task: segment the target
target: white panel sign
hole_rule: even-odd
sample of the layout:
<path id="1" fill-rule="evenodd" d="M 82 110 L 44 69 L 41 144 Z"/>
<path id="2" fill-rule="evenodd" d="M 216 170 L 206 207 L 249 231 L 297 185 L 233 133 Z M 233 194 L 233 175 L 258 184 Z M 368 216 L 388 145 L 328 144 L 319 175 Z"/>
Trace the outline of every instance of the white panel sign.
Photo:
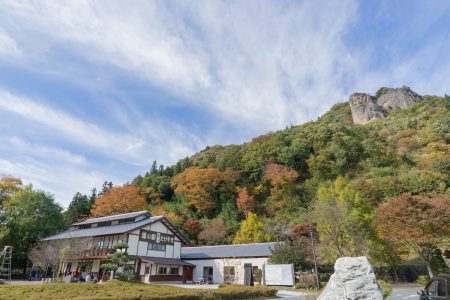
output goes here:
<path id="1" fill-rule="evenodd" d="M 295 282 L 293 264 L 275 264 L 271 265 L 265 264 L 263 267 L 264 277 L 264 281 L 265 285 L 289 286 L 293 286 Z"/>

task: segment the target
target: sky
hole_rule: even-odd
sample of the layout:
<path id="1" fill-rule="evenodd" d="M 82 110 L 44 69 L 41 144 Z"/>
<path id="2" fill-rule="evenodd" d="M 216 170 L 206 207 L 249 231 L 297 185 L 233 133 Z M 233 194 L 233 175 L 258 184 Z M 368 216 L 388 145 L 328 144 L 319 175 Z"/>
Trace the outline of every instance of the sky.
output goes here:
<path id="1" fill-rule="evenodd" d="M 0 176 L 7 175 L 21 178 L 25 183 L 53 194 L 57 202 L 66 208 L 76 192 L 89 193 L 93 187 L 100 187 L 106 179 L 119 186 L 148 170 L 155 159 L 159 164 L 170 165 L 211 145 L 239 144 L 261 134 L 316 119 L 336 103 L 346 101 L 353 92 L 375 93 L 378 88 L 408 86 L 420 94 L 450 95 L 450 2 L 446 0 L 417 1 L 413 0 L 363 1 L 344 0 L 306 1 L 164 1 L 66 0 L 44 1 L 0 0 Z"/>

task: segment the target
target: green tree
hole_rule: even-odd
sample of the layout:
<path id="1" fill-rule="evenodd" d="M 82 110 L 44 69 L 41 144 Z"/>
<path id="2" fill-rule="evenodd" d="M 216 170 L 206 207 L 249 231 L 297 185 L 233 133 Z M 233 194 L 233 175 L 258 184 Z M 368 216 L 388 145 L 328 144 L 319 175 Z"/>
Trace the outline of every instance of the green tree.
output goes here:
<path id="1" fill-rule="evenodd" d="M 65 224 L 62 212 L 62 208 L 54 202 L 53 196 L 43 191 L 34 191 L 30 185 L 19 192 L 4 204 L 4 212 L 1 217 L 1 222 L 3 225 L 0 230 L 1 239 L 0 244 L 13 246 L 14 252 L 15 265 L 20 266 L 25 270 L 27 263 L 27 254 L 31 248 L 32 244 L 43 238 L 56 233 L 64 228 Z"/>
<path id="2" fill-rule="evenodd" d="M 312 213 L 312 220 L 315 224 L 323 247 L 332 260 L 338 257 L 358 255 L 363 254 L 365 241 L 365 232 L 360 232 L 363 226 L 357 226 L 359 222 L 364 215 L 360 215 L 360 211 L 358 205 L 361 201 L 358 195 L 342 177 L 338 177 L 333 185 L 320 187 L 317 192 L 317 198 L 313 206 Z"/>
<path id="3" fill-rule="evenodd" d="M 64 213 L 64 217 L 66 221 L 66 224 L 69 225 L 81 218 L 89 216 L 92 206 L 91 199 L 86 195 L 84 195 L 79 192 L 77 192 L 74 196 L 68 208 Z"/>
<path id="4" fill-rule="evenodd" d="M 271 248 L 271 255 L 269 259 L 269 264 L 293 264 L 296 271 L 300 270 L 304 270 L 311 267 L 310 258 L 310 254 L 309 254 L 311 250 L 308 244 L 307 238 L 303 239 L 298 239 L 291 243 L 288 241 L 280 243 L 275 244 L 273 248 Z"/>
<path id="5" fill-rule="evenodd" d="M 264 231 L 262 222 L 259 221 L 256 214 L 249 212 L 246 220 L 242 221 L 240 228 L 235 237 L 233 241 L 233 244 L 256 243 L 267 242 L 273 240 L 272 236 Z"/>
<path id="6" fill-rule="evenodd" d="M 129 245 L 123 242 L 118 242 L 111 247 L 115 250 L 117 250 L 115 252 L 107 256 L 108 260 L 112 261 L 110 263 L 102 264 L 101 267 L 106 270 L 115 272 L 113 277 L 115 277 L 116 276 L 116 271 L 120 268 L 126 269 L 126 265 L 129 260 L 131 259 L 127 252 Z M 122 270 L 125 271 L 127 270 Z"/>

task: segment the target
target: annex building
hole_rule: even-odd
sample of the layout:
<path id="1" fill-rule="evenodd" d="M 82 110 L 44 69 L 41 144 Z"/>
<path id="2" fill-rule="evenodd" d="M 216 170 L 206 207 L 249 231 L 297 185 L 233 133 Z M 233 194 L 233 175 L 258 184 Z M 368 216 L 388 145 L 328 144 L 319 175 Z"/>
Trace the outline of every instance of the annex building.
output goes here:
<path id="1" fill-rule="evenodd" d="M 129 247 L 127 252 L 134 259 L 128 263 L 139 281 L 146 282 L 183 282 L 206 283 L 225 283 L 244 284 L 250 281 L 261 282 L 261 271 L 270 256 L 270 250 L 274 243 L 191 247 L 188 239 L 163 216 L 152 216 L 147 210 L 125 214 L 89 219 L 72 225 L 68 230 L 42 240 L 48 242 L 68 239 L 88 241 L 85 247 L 77 257 L 65 262 L 62 271 L 66 274 L 76 271 L 82 273 L 87 272 L 95 274 L 99 279 L 102 272 L 101 265 L 108 262 L 107 256 L 115 251 L 112 246 L 118 242 L 126 242 Z"/>

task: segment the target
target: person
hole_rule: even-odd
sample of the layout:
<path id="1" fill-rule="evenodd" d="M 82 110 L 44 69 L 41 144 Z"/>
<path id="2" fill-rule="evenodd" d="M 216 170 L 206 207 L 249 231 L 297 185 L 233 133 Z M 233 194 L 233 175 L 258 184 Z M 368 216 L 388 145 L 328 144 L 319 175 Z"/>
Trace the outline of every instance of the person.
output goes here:
<path id="1" fill-rule="evenodd" d="M 33 281 L 35 279 L 36 275 L 36 270 L 33 268 L 30 273 L 29 281 Z"/>
<path id="2" fill-rule="evenodd" d="M 90 273 L 87 273 L 87 274 L 85 278 L 85 282 L 88 283 L 92 282 L 92 278 Z"/>

